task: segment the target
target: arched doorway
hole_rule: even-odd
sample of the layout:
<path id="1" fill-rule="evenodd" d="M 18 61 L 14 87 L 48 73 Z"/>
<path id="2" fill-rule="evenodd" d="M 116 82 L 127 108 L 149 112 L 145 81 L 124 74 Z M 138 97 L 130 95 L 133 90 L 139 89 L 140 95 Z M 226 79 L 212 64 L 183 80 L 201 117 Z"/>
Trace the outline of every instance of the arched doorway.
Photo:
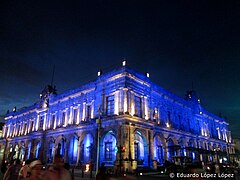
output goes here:
<path id="1" fill-rule="evenodd" d="M 154 137 L 154 160 L 157 160 L 158 164 L 163 164 L 164 162 L 164 147 L 161 139 L 159 135 L 158 135 Z"/>
<path id="2" fill-rule="evenodd" d="M 17 159 L 19 154 L 19 146 L 20 145 L 16 144 L 14 150 L 14 152 L 13 159 Z"/>
<path id="3" fill-rule="evenodd" d="M 188 143 L 188 148 L 187 146 L 188 153 L 188 155 L 190 158 L 191 156 L 193 161 L 196 160 L 195 148 L 195 144 L 193 139 L 190 139 Z"/>
<path id="4" fill-rule="evenodd" d="M 26 158 L 29 159 L 30 159 L 31 149 L 31 142 L 29 142 L 27 148 L 27 154 Z"/>
<path id="5" fill-rule="evenodd" d="M 180 152 L 179 150 L 179 156 L 186 156 L 187 155 L 186 150 L 186 146 L 183 138 L 180 138 L 178 142 L 178 143 L 180 147 L 179 146 L 180 150 L 179 148 Z"/>
<path id="6" fill-rule="evenodd" d="M 78 146 L 78 140 L 76 136 L 73 136 L 70 141 L 69 144 L 68 155 L 68 159 L 70 164 L 76 164 L 77 160 Z"/>
<path id="7" fill-rule="evenodd" d="M 148 162 L 147 157 L 147 151 L 146 142 L 142 135 L 142 134 L 138 131 L 137 130 L 134 136 L 134 159 L 137 160 L 137 164 L 139 165 L 143 165 L 147 166 Z"/>
<path id="8" fill-rule="evenodd" d="M 24 144 L 23 143 L 20 149 L 19 160 L 22 161 L 24 160 L 25 148 Z"/>
<path id="9" fill-rule="evenodd" d="M 58 137 L 57 137 L 54 144 L 55 144 L 54 147 L 54 151 L 55 149 L 54 154 L 55 152 L 54 156 L 57 155 L 59 155 L 63 157 L 64 159 L 65 155 L 65 149 L 66 143 L 66 139 L 63 135 Z"/>
<path id="10" fill-rule="evenodd" d="M 173 141 L 170 137 L 170 139 L 168 139 L 167 144 L 167 150 L 168 148 L 167 157 L 168 161 L 173 161 L 173 157 L 177 155 L 176 154 L 177 148 L 180 146 L 175 146 Z"/>
<path id="11" fill-rule="evenodd" d="M 114 164 L 115 159 L 116 161 L 116 144 L 117 146 L 116 142 L 116 138 L 113 132 L 111 131 L 110 131 L 103 137 L 100 150 L 101 151 L 100 162 L 100 163 L 105 162 L 106 165 L 113 166 Z"/>
<path id="12" fill-rule="evenodd" d="M 53 162 L 54 150 L 54 142 L 52 141 L 50 141 L 48 148 L 47 154 L 48 160 L 47 161 L 48 163 L 52 163 Z"/>
<path id="13" fill-rule="evenodd" d="M 87 134 L 84 138 L 81 144 L 81 161 L 84 163 L 88 163 L 92 160 L 93 156 L 93 139 L 91 134 Z"/>

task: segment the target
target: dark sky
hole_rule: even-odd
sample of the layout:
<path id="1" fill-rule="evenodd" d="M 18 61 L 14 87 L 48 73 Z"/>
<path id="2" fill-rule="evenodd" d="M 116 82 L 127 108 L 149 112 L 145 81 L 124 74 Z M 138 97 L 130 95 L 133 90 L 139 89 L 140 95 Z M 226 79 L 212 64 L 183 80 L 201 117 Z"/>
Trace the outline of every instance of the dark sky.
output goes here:
<path id="1" fill-rule="evenodd" d="M 55 71 L 54 83 L 57 87 L 59 93 L 82 85 L 96 78 L 97 72 L 100 68 L 105 72 L 121 66 L 122 59 L 126 58 L 129 66 L 143 73 L 149 72 L 151 80 L 155 83 L 184 98 L 186 90 L 191 89 L 193 83 L 204 107 L 214 114 L 226 116 L 235 137 L 239 137 L 240 121 L 240 76 L 239 72 L 240 64 L 240 1 L 223 1 L 219 0 L 213 1 L 164 1 L 159 0 L 135 1 L 127 0 L 91 1 L 87 0 L 69 1 L 42 1 L 20 0 L 7 1 L 1 1 L 0 11 L 0 114 L 4 114 L 15 106 L 20 107 L 32 105 L 38 99 L 39 94 L 46 84 L 50 84 L 54 63 Z"/>

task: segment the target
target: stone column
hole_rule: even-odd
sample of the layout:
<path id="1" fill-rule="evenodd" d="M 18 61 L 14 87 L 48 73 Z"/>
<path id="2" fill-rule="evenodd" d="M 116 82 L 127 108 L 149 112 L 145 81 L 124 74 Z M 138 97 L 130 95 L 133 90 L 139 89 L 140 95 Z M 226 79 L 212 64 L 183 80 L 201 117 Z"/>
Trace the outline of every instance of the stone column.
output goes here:
<path id="1" fill-rule="evenodd" d="M 77 123 L 75 124 L 79 124 L 80 122 L 80 118 L 81 120 L 80 115 L 81 115 L 80 112 L 81 112 L 80 109 L 80 104 L 78 104 L 77 107 L 77 118 L 76 116 L 77 120 Z"/>
<path id="2" fill-rule="evenodd" d="M 67 162 L 68 164 L 68 151 L 69 145 L 69 141 L 66 140 L 65 145 L 64 149 L 65 147 L 64 152 L 64 162 Z"/>

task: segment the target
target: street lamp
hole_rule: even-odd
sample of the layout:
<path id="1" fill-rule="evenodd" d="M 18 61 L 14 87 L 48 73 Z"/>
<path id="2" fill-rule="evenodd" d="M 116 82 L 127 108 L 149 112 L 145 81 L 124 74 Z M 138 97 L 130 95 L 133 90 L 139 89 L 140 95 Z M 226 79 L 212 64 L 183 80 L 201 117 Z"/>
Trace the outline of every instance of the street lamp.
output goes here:
<path id="1" fill-rule="evenodd" d="M 131 127 L 132 123 L 130 121 L 129 124 L 129 160 L 131 163 L 131 167 L 133 165 L 132 162 L 131 149 L 131 140 L 130 136 L 131 132 Z"/>
<path id="2" fill-rule="evenodd" d="M 99 165 L 99 155 L 100 149 L 99 145 L 100 141 L 100 131 L 101 123 L 100 114 L 99 117 L 96 121 L 97 125 L 98 125 L 98 129 L 97 142 L 97 155 L 96 170 L 96 176 L 97 176 Z"/>

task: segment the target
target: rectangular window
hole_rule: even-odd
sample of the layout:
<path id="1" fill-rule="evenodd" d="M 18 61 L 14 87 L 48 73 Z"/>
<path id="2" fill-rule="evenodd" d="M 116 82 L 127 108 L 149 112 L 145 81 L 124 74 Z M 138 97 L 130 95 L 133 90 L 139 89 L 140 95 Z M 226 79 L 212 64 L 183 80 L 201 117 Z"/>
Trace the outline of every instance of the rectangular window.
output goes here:
<path id="1" fill-rule="evenodd" d="M 14 133 L 14 129 L 16 129 L 14 127 L 12 128 L 11 137 L 13 137 Z"/>
<path id="2" fill-rule="evenodd" d="M 107 114 L 108 116 L 113 115 L 114 115 L 114 96 L 112 95 L 113 96 L 108 96 L 107 99 Z"/>
<path id="3" fill-rule="evenodd" d="M 17 130 L 17 136 L 20 135 L 20 125 L 19 123 Z"/>
<path id="4" fill-rule="evenodd" d="M 91 105 L 87 105 L 86 108 L 86 112 L 87 110 L 86 114 L 86 118 L 87 120 L 91 119 Z"/>
<path id="5" fill-rule="evenodd" d="M 50 129 L 53 129 L 53 126 L 56 120 L 56 115 L 54 114 L 53 113 L 52 118 L 50 122 Z"/>
<path id="6" fill-rule="evenodd" d="M 112 159 L 112 142 L 105 142 L 105 160 L 107 161 L 111 161 Z"/>
<path id="7" fill-rule="evenodd" d="M 39 130 L 42 130 L 43 129 L 44 117 L 45 116 L 40 116 L 40 119 Z"/>
<path id="8" fill-rule="evenodd" d="M 66 123 L 66 112 L 63 112 L 62 115 L 62 125 L 65 125 Z"/>
<path id="9" fill-rule="evenodd" d="M 27 123 L 24 123 L 23 129 L 23 133 L 24 135 L 27 129 Z"/>
<path id="10" fill-rule="evenodd" d="M 7 137 L 8 128 L 9 127 L 5 126 L 4 135 L 4 137 Z"/>
<path id="11" fill-rule="evenodd" d="M 142 109 L 141 102 L 141 98 L 137 96 L 134 96 L 134 100 L 135 110 L 135 115 L 139 117 L 142 117 Z"/>
<path id="12" fill-rule="evenodd" d="M 77 122 L 78 109 L 73 109 L 73 123 L 76 124 Z"/>
<path id="13" fill-rule="evenodd" d="M 34 121 L 32 119 L 30 122 L 30 128 L 29 132 L 33 131 L 33 125 Z"/>

